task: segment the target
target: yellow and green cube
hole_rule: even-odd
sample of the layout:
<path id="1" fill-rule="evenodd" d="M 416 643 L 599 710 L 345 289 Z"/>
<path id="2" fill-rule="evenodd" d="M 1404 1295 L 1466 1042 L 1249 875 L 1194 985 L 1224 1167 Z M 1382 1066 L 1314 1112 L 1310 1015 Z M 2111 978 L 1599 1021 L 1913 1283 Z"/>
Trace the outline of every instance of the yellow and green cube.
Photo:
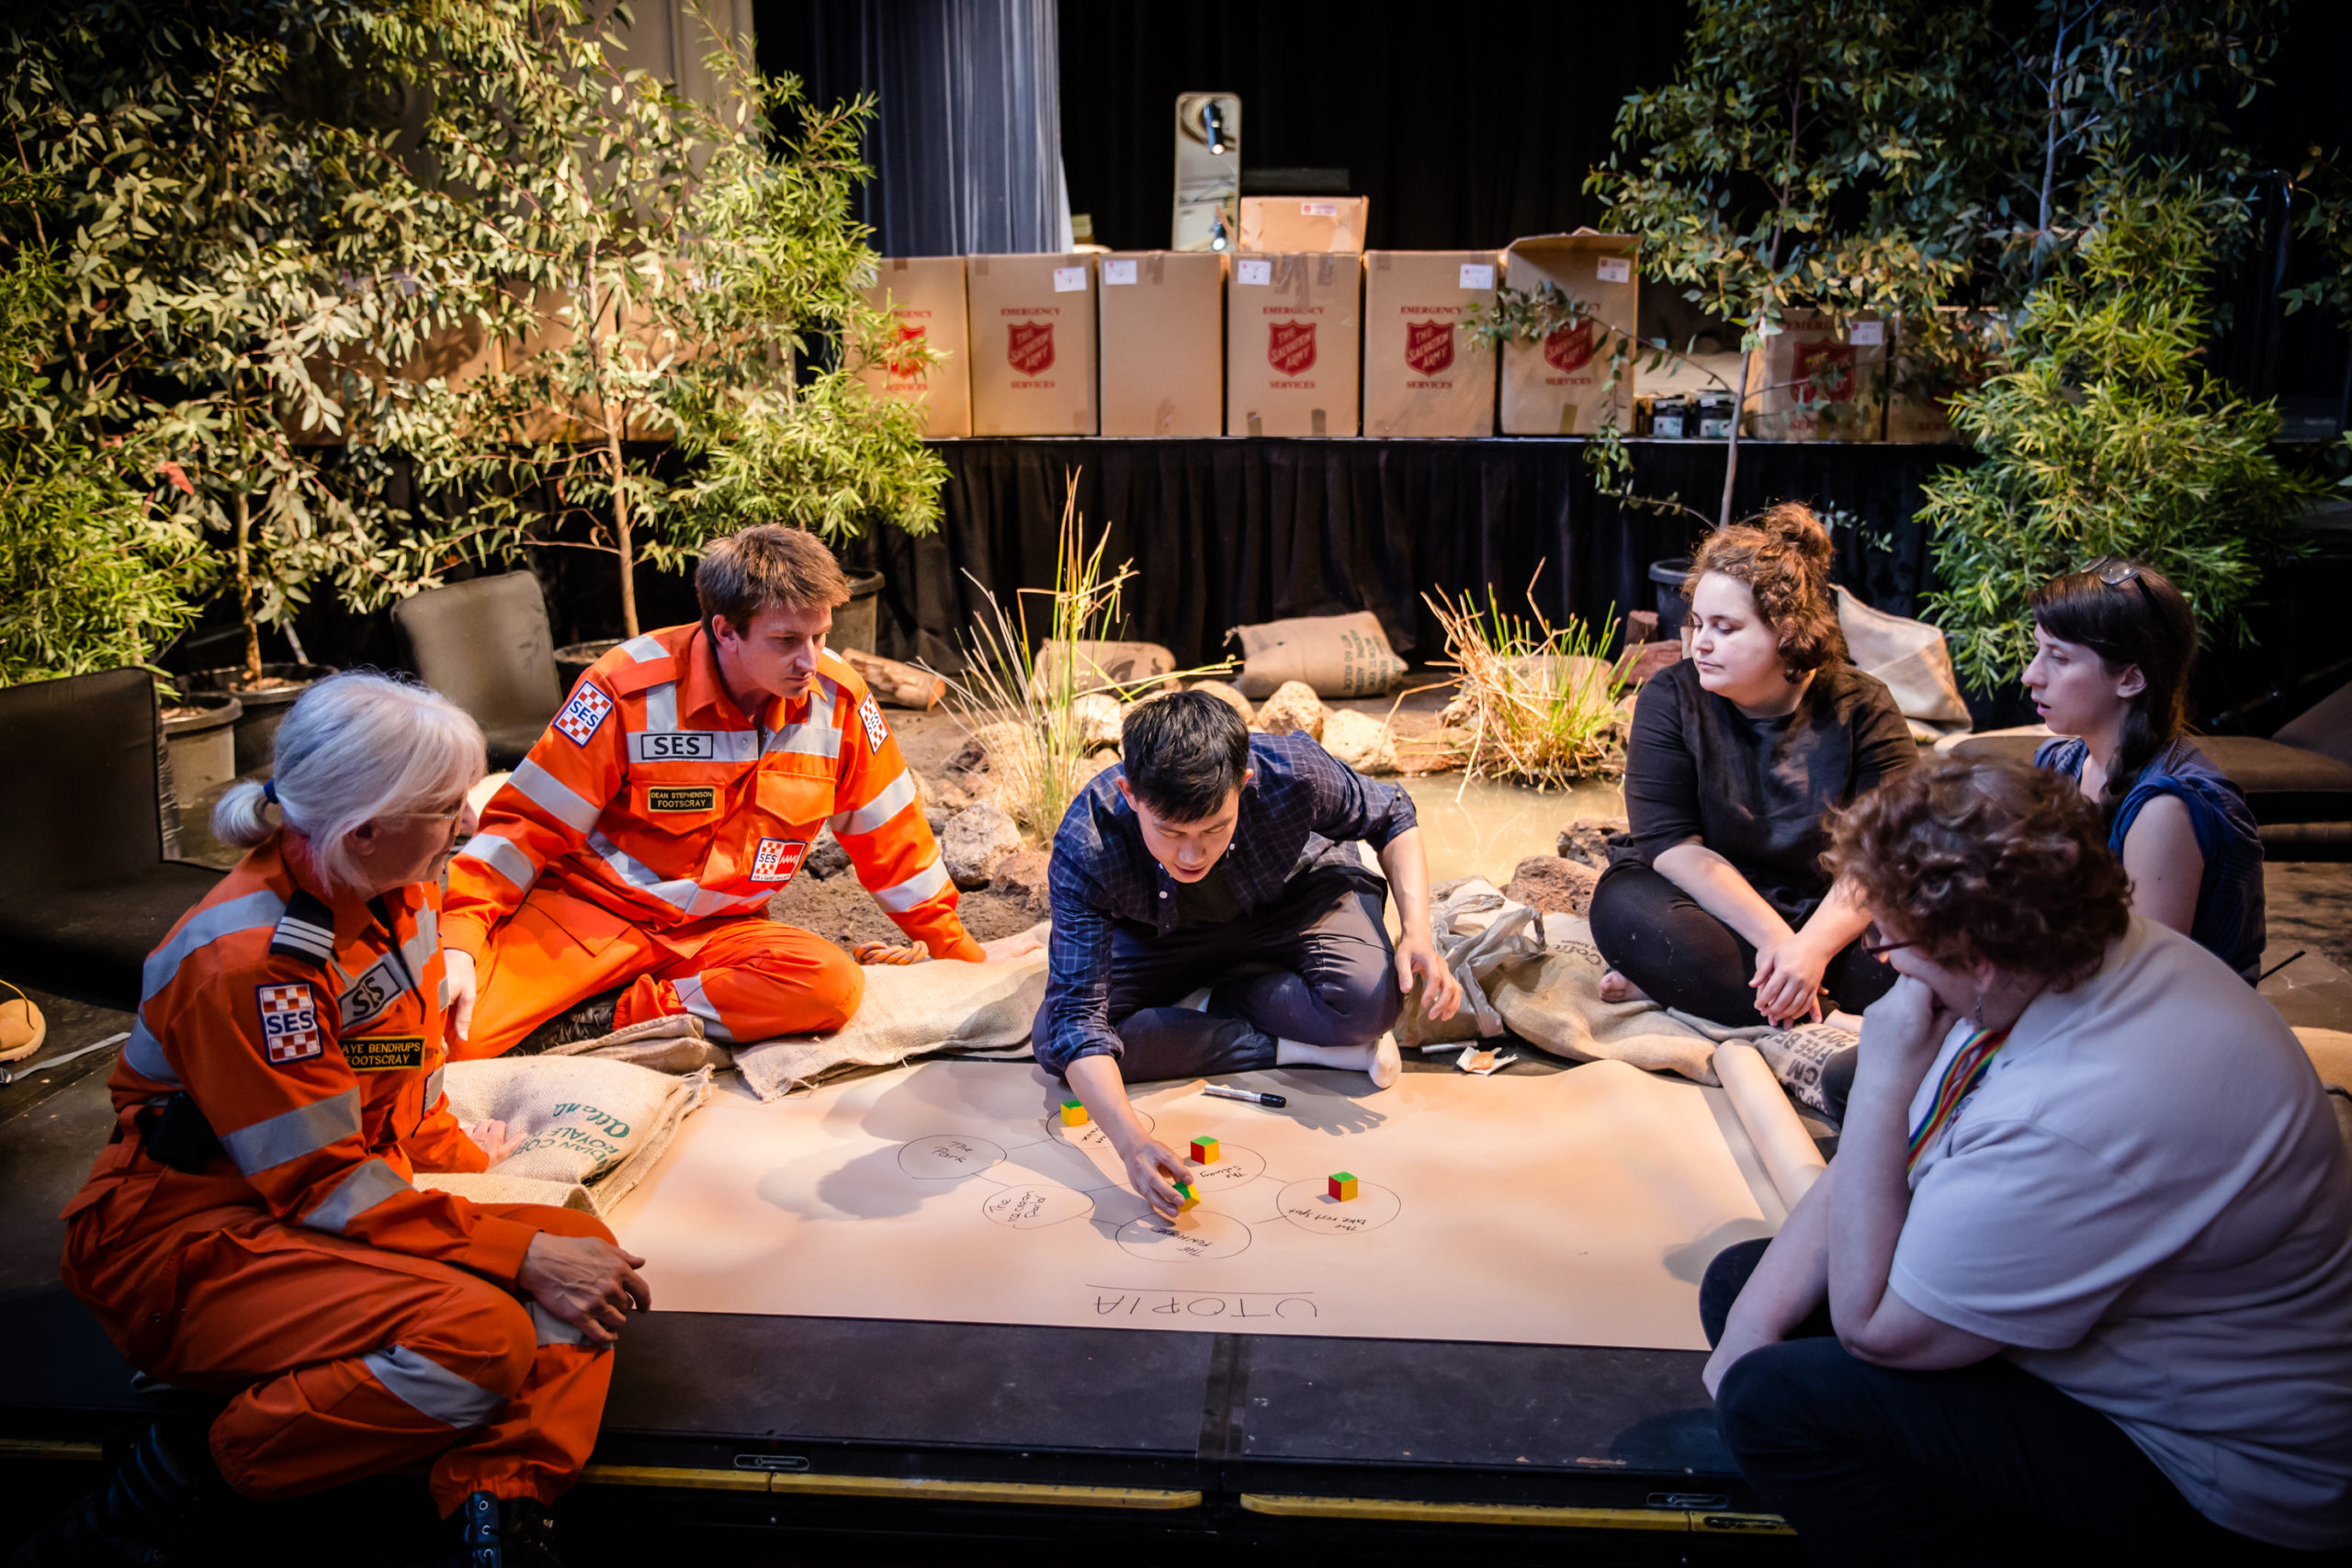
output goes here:
<path id="1" fill-rule="evenodd" d="M 1075 1127 L 1088 1124 L 1090 1118 L 1088 1111 L 1080 1100 L 1073 1099 L 1061 1103 L 1059 1110 L 1060 1120 L 1065 1126 Z"/>
<path id="2" fill-rule="evenodd" d="M 1197 1205 L 1200 1200 L 1193 1185 L 1189 1182 L 1180 1182 L 1175 1184 L 1175 1190 L 1179 1199 L 1179 1212 L 1182 1213 Z"/>

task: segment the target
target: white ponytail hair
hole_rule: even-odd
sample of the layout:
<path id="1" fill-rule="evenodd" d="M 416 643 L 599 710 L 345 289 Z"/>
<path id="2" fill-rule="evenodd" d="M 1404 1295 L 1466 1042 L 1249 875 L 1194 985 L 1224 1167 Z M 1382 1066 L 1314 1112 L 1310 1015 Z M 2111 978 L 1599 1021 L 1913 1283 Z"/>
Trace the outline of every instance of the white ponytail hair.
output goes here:
<path id="1" fill-rule="evenodd" d="M 211 830 L 218 840 L 242 849 L 266 842 L 283 824 L 305 835 L 315 864 L 334 891 L 353 892 L 366 886 L 349 852 L 345 836 L 363 824 L 401 812 L 443 810 L 487 771 L 484 740 L 475 719 L 443 696 L 420 684 L 363 671 L 343 672 L 322 681 L 297 700 L 275 733 L 272 792 L 251 781 L 235 783 L 220 797 L 211 816 Z"/>

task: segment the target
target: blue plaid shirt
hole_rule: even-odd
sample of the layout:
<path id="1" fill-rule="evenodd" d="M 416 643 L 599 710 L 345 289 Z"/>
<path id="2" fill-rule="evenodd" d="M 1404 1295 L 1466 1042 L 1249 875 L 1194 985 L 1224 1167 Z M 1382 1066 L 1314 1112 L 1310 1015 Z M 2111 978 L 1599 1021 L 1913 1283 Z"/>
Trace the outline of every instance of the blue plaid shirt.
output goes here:
<path id="1" fill-rule="evenodd" d="M 1054 840 L 1049 876 L 1052 922 L 1047 987 L 1034 1043 L 1039 1063 L 1058 1075 L 1077 1057 L 1123 1052 L 1106 1012 L 1114 922 L 1144 923 L 1164 937 L 1177 923 L 1175 881 L 1147 850 L 1136 815 L 1115 787 L 1123 770 L 1115 766 L 1096 776 L 1073 801 Z M 1250 779 L 1241 791 L 1236 831 L 1222 859 L 1232 893 L 1244 914 L 1275 897 L 1296 873 L 1318 862 L 1339 843 L 1361 840 L 1379 850 L 1418 823 L 1412 802 L 1400 787 L 1364 777 L 1339 761 L 1305 734 L 1251 737 Z"/>

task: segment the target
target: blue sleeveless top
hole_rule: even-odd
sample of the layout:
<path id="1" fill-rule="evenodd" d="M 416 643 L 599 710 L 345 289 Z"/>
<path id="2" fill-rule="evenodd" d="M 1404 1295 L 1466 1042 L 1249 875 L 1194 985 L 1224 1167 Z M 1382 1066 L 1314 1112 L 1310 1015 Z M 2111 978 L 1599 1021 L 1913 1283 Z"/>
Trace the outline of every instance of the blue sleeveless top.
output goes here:
<path id="1" fill-rule="evenodd" d="M 2108 842 L 2120 862 L 2127 836 L 2143 808 L 2157 795 L 2173 795 L 2186 807 L 2204 863 L 2190 937 L 2222 958 L 2251 984 L 2256 980 L 2267 938 L 2263 878 L 2264 857 L 2257 827 L 2244 793 L 2185 737 L 2173 741 L 2146 765 L 2115 813 Z M 2054 739 L 2037 750 L 2035 765 L 2057 771 L 2079 782 L 2087 750 L 2081 739 Z"/>

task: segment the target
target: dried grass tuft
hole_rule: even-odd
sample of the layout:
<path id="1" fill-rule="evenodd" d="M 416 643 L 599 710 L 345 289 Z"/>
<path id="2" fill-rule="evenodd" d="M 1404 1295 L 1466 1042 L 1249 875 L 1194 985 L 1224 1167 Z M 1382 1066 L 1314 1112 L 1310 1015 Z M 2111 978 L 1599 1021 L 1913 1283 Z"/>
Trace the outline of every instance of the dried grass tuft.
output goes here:
<path id="1" fill-rule="evenodd" d="M 1467 733 L 1461 746 L 1465 778 L 1485 778 L 1562 790 L 1582 780 L 1616 777 L 1623 770 L 1623 728 L 1617 704 L 1625 682 L 1625 663 L 1603 657 L 1617 633 L 1614 613 L 1597 629 L 1576 616 L 1555 628 L 1534 604 L 1531 580 L 1526 617 L 1502 612 L 1490 585 L 1484 607 L 1466 592 L 1458 601 L 1441 591 L 1423 596 L 1446 634 L 1448 662 L 1458 670 L 1456 696 L 1446 711 L 1446 724 Z"/>

